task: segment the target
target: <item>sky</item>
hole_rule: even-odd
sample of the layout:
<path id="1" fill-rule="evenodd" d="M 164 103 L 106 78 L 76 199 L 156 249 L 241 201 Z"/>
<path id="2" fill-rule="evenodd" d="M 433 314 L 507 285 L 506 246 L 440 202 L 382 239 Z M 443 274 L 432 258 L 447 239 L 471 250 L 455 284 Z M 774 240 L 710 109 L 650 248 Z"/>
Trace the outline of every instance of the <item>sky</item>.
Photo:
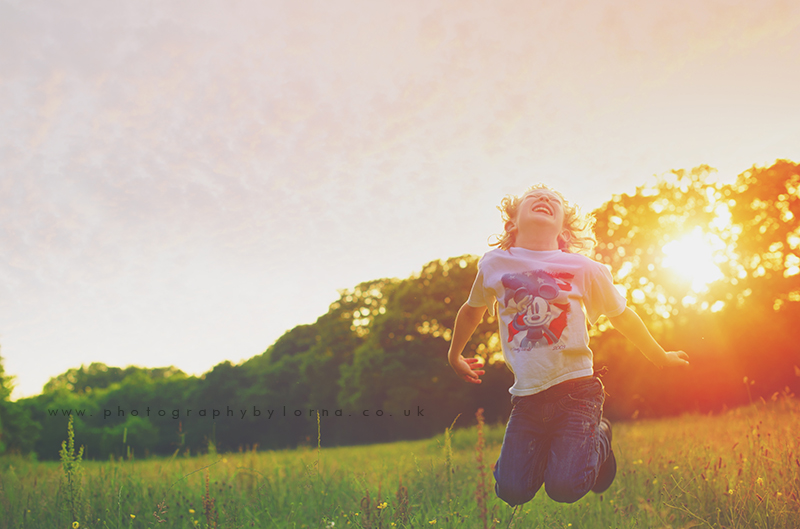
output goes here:
<path id="1" fill-rule="evenodd" d="M 170 366 L 198 376 L 226 359 L 236 363 L 263 352 L 288 328 L 315 321 L 344 290 L 379 277 L 407 277 L 431 260 L 488 251 L 487 239 L 502 229 L 497 206 L 503 196 L 544 181 L 589 211 L 672 170 L 709 164 L 725 182 L 754 165 L 766 166 L 778 159 L 800 160 L 800 3 L 791 0 L 557 1 L 206 1 L 0 0 L 0 354 L 7 374 L 15 377 L 14 399 L 38 394 L 50 378 L 82 364 Z"/>

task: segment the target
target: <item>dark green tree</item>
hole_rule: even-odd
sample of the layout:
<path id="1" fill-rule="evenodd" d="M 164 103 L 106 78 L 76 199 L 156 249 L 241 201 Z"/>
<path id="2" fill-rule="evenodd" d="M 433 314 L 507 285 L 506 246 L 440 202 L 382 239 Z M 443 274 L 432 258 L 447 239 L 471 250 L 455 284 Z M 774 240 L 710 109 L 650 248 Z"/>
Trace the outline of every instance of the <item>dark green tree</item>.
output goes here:
<path id="1" fill-rule="evenodd" d="M 399 283 L 387 300 L 385 312 L 376 317 L 365 343 L 357 349 L 352 363 L 342 367 L 340 403 L 348 409 L 381 409 L 395 417 L 402 416 L 404 410 L 411 410 L 415 420 L 372 421 L 368 434 L 380 440 L 402 437 L 418 437 L 430 435 L 448 426 L 460 414 L 467 423 L 478 407 L 485 407 L 488 417 L 496 417 L 508 408 L 508 388 L 510 384 L 510 374 L 501 362 L 488 365 L 483 384 L 477 388 L 464 383 L 451 371 L 446 356 L 456 312 L 468 295 L 476 274 L 477 257 L 462 256 L 429 263 L 419 273 Z M 477 330 L 465 354 L 480 354 L 486 359 L 493 358 L 498 349 L 495 318 L 487 318 Z M 419 409 L 424 410 L 424 418 L 416 415 Z"/>
<path id="2" fill-rule="evenodd" d="M 2 355 L 0 357 L 0 454 L 10 451 L 20 453 L 29 453 L 39 435 L 40 427 L 32 418 L 30 412 L 23 406 L 9 399 L 14 387 L 14 377 L 5 374 Z"/>
<path id="3" fill-rule="evenodd" d="M 135 366 L 129 366 L 125 368 L 111 367 L 99 362 L 93 362 L 87 367 L 82 365 L 78 368 L 72 368 L 61 374 L 50 379 L 45 385 L 43 391 L 45 393 L 63 389 L 80 393 L 90 390 L 106 388 L 116 383 L 120 383 L 128 377 L 142 372 L 148 377 L 154 380 L 169 378 L 176 375 L 186 375 L 181 371 L 173 366 L 157 368 L 143 368 Z"/>

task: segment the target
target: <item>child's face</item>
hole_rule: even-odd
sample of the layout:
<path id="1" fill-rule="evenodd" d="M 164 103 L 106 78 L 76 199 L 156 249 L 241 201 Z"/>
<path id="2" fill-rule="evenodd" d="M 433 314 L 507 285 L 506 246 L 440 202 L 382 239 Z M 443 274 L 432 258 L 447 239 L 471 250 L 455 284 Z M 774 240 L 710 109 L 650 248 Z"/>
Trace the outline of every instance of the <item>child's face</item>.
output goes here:
<path id="1" fill-rule="evenodd" d="M 535 230 L 541 234 L 552 235 L 554 241 L 562 233 L 564 226 L 564 206 L 558 195 L 547 189 L 536 189 L 529 192 L 522 198 L 517 212 L 515 225 L 519 231 Z"/>

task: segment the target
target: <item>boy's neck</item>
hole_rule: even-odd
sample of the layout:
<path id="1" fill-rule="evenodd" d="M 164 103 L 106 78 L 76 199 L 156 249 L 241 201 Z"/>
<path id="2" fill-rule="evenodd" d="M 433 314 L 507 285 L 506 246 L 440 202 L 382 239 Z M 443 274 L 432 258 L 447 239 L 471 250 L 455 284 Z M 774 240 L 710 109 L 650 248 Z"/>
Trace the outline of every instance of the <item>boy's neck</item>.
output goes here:
<path id="1" fill-rule="evenodd" d="M 559 250 L 558 241 L 550 237 L 546 237 L 539 236 L 538 238 L 534 232 L 525 236 L 518 234 L 513 246 L 535 251 L 546 251 Z"/>

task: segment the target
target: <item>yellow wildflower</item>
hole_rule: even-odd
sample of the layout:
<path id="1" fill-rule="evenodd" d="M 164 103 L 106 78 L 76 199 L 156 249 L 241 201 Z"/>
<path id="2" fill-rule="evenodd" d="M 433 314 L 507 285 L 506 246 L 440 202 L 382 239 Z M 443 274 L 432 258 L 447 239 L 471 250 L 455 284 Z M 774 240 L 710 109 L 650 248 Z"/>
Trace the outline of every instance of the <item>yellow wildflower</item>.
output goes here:
<path id="1" fill-rule="evenodd" d="M 383 509 L 387 507 L 388 505 L 388 503 L 386 502 L 384 502 L 378 505 L 377 506 L 378 509 Z"/>
<path id="2" fill-rule="evenodd" d="M 78 521 L 74 521 L 72 524 L 73 529 L 78 529 L 79 527 L 79 523 Z"/>

